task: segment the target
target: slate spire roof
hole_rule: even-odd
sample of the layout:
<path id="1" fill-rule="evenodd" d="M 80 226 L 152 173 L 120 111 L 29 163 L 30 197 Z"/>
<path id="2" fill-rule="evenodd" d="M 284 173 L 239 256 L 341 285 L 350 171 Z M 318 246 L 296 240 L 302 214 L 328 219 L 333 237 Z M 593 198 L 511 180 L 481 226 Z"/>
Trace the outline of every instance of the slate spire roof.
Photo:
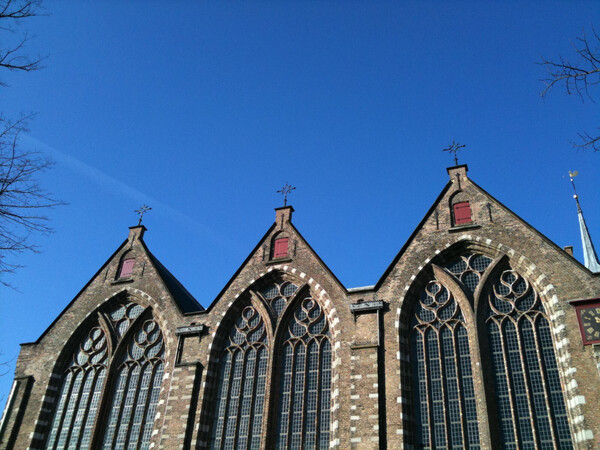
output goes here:
<path id="1" fill-rule="evenodd" d="M 576 201 L 578 211 L 578 215 L 584 258 L 584 264 L 591 272 L 600 273 L 600 262 L 594 247 L 593 242 L 584 218 L 577 194 L 575 194 L 574 197 Z"/>

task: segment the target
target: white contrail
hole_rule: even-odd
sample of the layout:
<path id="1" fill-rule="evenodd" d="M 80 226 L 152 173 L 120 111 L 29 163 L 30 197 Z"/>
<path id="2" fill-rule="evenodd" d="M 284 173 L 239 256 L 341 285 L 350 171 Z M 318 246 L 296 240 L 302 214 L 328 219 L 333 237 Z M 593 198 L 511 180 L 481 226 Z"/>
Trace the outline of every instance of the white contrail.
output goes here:
<path id="1" fill-rule="evenodd" d="M 153 212 L 167 217 L 184 225 L 201 236 L 219 245 L 232 249 L 239 248 L 237 244 L 225 237 L 219 235 L 205 225 L 191 218 L 185 214 L 162 202 L 141 192 L 133 187 L 114 178 L 98 169 L 91 166 L 40 141 L 29 136 L 21 135 L 22 144 L 34 151 L 47 153 L 58 163 L 67 167 L 73 171 L 86 177 L 104 189 L 135 200 L 136 205 L 143 203 L 152 206 Z"/>

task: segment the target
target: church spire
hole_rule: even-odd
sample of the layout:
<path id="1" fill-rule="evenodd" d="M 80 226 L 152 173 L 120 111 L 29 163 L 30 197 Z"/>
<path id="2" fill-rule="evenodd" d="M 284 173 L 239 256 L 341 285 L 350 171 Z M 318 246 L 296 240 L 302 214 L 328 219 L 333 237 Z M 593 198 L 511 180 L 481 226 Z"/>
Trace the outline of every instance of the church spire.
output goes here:
<path id="1" fill-rule="evenodd" d="M 589 231 L 587 227 L 579 201 L 578 195 L 577 195 L 573 178 L 578 175 L 578 171 L 573 172 L 569 171 L 570 180 L 572 184 L 574 192 L 574 196 L 577 206 L 578 216 L 584 256 L 584 264 L 591 272 L 598 273 L 600 272 L 600 262 L 596 253 Z"/>

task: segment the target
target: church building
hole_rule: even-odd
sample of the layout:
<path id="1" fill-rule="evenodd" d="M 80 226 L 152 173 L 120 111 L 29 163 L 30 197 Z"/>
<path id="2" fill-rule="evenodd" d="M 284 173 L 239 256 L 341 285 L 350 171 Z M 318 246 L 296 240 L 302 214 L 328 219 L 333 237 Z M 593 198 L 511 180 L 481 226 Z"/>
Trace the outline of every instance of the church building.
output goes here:
<path id="1" fill-rule="evenodd" d="M 466 164 L 447 168 L 449 180 L 421 222 L 375 285 L 357 288 L 344 287 L 294 225 L 291 205 L 275 209 L 275 221 L 209 307 L 205 310 L 147 247 L 143 225 L 131 227 L 127 238 L 98 271 L 35 342 L 22 344 L 12 388 L 0 424 L 0 449 L 386 449 L 600 449 L 600 305 L 600 265 L 580 208 L 579 214 L 586 265 L 573 258 L 572 249 L 557 246 L 468 177 Z"/>

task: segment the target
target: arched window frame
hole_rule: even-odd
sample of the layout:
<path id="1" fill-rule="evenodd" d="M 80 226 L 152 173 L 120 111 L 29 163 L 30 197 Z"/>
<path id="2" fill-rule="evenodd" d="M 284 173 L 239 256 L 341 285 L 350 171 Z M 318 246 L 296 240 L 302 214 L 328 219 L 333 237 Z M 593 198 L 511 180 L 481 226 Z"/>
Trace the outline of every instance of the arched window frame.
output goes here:
<path id="1" fill-rule="evenodd" d="M 447 289 L 456 302 L 459 307 L 463 317 L 463 326 L 467 334 L 470 356 L 471 370 L 473 383 L 473 387 L 477 393 L 476 382 L 477 378 L 482 379 L 481 362 L 478 339 L 476 334 L 475 319 L 473 312 L 473 302 L 469 292 L 461 282 L 453 278 L 451 274 L 439 266 L 432 264 L 430 275 L 424 277 L 427 281 L 422 281 L 419 285 L 419 290 L 423 289 L 430 280 L 435 280 Z M 487 414 L 482 413 L 487 410 L 484 399 L 480 396 L 475 395 L 475 400 L 476 408 L 479 418 L 485 417 L 479 422 L 478 434 L 478 438 L 485 439 L 483 431 L 487 426 Z M 463 436 L 463 444 L 467 438 L 467 430 L 468 424 L 465 417 L 461 422 L 461 432 Z M 408 334 L 409 348 L 407 349 L 412 355 L 412 334 L 411 326 L 408 326 Z M 411 382 L 411 390 L 416 400 L 416 395 L 413 382 Z M 414 313 L 414 308 L 412 306 L 410 316 L 411 324 Z M 465 406 L 463 401 L 460 402 L 461 411 Z M 446 438 L 449 438 L 449 433 L 446 429 Z M 447 404 L 447 398 L 443 401 Z M 406 370 L 411 370 L 408 366 Z M 482 448 L 486 447 L 482 443 Z"/>
<path id="2" fill-rule="evenodd" d="M 90 448 L 101 447 L 109 412 L 108 408 L 112 400 L 114 384 L 120 362 L 120 357 L 132 342 L 132 338 L 139 330 L 140 325 L 146 321 L 151 320 L 157 323 L 163 346 L 162 357 L 163 369 L 166 361 L 166 354 L 164 328 L 147 302 L 124 292 L 107 301 L 99 308 L 88 316 L 72 335 L 67 344 L 63 348 L 52 373 L 63 373 L 70 368 L 69 362 L 77 345 L 80 345 L 90 328 L 97 327 L 101 329 L 106 337 L 107 353 L 107 361 L 104 379 L 100 392 L 96 415 L 93 421 L 92 432 L 89 438 Z M 55 391 L 59 397 L 53 406 L 52 413 L 41 412 L 40 420 L 44 417 L 47 421 L 47 425 L 39 430 L 45 433 L 45 448 L 49 445 L 49 441 L 65 376 L 57 377 L 52 376 L 48 388 L 49 392 Z M 124 305 L 129 308 L 134 307 L 142 308 L 141 312 L 129 322 L 125 332 L 120 335 L 115 325 L 111 324 L 110 313 L 119 305 Z M 152 425 L 154 430 L 155 413 Z"/>
<path id="3" fill-rule="evenodd" d="M 299 301 L 309 295 L 318 303 L 324 314 L 331 334 L 329 338 L 332 351 L 332 363 L 336 358 L 332 327 L 328 311 L 323 303 L 322 292 L 315 295 L 311 288 L 312 278 L 308 284 L 283 272 L 274 271 L 254 282 L 242 291 L 224 313 L 224 317 L 215 333 L 208 364 L 208 373 L 219 374 L 220 354 L 230 326 L 243 308 L 249 302 L 259 310 L 262 317 L 266 324 L 271 344 L 267 374 L 270 379 L 278 378 L 274 372 L 278 370 L 279 355 L 277 350 L 281 344 L 283 326 Z M 267 384 L 264 405 L 265 411 L 263 415 L 262 433 L 267 435 L 266 439 L 260 443 L 261 448 L 274 446 L 278 411 L 279 383 L 273 382 Z M 201 408 L 200 429 L 209 430 L 204 432 L 200 431 L 197 445 L 211 445 L 213 413 L 216 405 L 218 383 L 216 375 L 210 375 L 207 379 L 206 393 Z M 262 293 L 263 289 L 274 282 L 278 282 L 281 286 L 292 283 L 299 287 L 290 295 L 284 310 L 279 315 L 269 306 L 269 301 Z M 332 407 L 333 401 L 329 398 L 330 416 L 329 420 L 330 440 L 334 438 L 335 431 L 330 429 L 336 412 Z M 335 378 L 336 370 L 332 364 L 332 379 L 330 387 L 332 393 L 335 387 Z M 269 434 L 264 430 L 270 430 Z"/>
<path id="4" fill-rule="evenodd" d="M 223 369 L 222 360 L 224 354 L 227 350 L 228 339 L 232 330 L 241 314 L 249 307 L 254 308 L 263 324 L 266 335 L 265 343 L 262 347 L 267 351 L 267 379 L 271 369 L 272 344 L 273 340 L 271 317 L 266 307 L 254 292 L 249 292 L 239 298 L 228 311 L 217 332 L 210 358 L 209 369 L 213 374 L 220 374 Z M 208 446 L 212 446 L 213 440 L 221 439 L 218 448 L 223 448 L 226 440 L 214 436 L 219 405 L 219 387 L 221 387 L 219 375 L 211 378 L 211 390 L 210 395 L 206 395 L 204 404 L 202 409 L 204 413 L 202 421 L 209 430 L 206 435 Z M 259 435 L 260 439 L 259 446 L 262 446 L 262 438 L 264 434 L 266 418 L 266 405 L 268 401 L 268 390 L 265 386 L 261 415 L 260 430 Z M 238 439 L 238 426 L 236 422 L 235 427 L 235 447 L 237 447 Z M 243 353 L 244 360 L 243 367 L 246 367 L 246 352 Z M 227 424 L 223 424 L 223 433 L 225 433 Z M 253 400 L 251 408 L 257 407 Z M 229 404 L 230 398 L 224 401 Z"/>
<path id="5" fill-rule="evenodd" d="M 331 398 L 332 387 L 331 381 L 333 370 L 331 366 L 331 361 L 333 361 L 333 345 L 331 333 L 331 325 L 328 320 L 326 312 L 322 303 L 312 295 L 310 288 L 305 284 L 298 289 L 281 316 L 278 322 L 275 332 L 275 344 L 278 351 L 273 352 L 273 366 L 282 370 L 284 361 L 282 350 L 287 344 L 286 334 L 296 312 L 302 307 L 305 300 L 309 299 L 317 304 L 320 309 L 325 321 L 326 335 L 323 335 L 320 342 L 327 340 L 329 344 L 330 361 L 329 372 L 330 381 L 329 389 L 325 389 Z M 267 443 L 267 448 L 275 448 L 278 438 L 278 432 L 279 410 L 281 399 L 281 384 L 284 378 L 281 372 L 274 379 L 275 383 L 271 383 L 270 422 L 270 429 L 274 431 L 270 434 Z M 331 400 L 329 397 L 329 431 L 330 441 L 332 434 L 331 425 L 332 421 Z M 316 417 L 315 426 L 316 429 L 315 436 L 318 445 L 320 419 Z M 324 400 L 320 391 L 317 395 L 317 401 Z M 321 374 L 321 369 L 322 359 L 318 359 L 319 366 L 318 373 Z M 319 355 L 322 355 L 323 351 L 321 344 L 319 344 Z M 310 342 L 316 339 L 312 336 L 306 339 Z M 319 389 L 322 389 L 321 381 L 318 382 Z M 317 411 L 321 411 L 321 407 L 317 405 Z M 307 381 L 307 375 L 304 375 L 304 381 Z M 303 404 L 303 410 L 307 410 L 305 404 Z M 306 394 L 306 385 L 303 386 Z M 285 444 L 283 448 L 289 448 Z M 308 360 L 305 365 L 308 367 Z M 304 441 L 301 446 L 304 448 Z M 305 348 L 308 349 L 308 343 Z"/>
<path id="6" fill-rule="evenodd" d="M 518 265 L 511 266 L 509 258 L 505 254 L 477 243 L 469 243 L 463 242 L 451 247 L 443 253 L 435 257 L 430 265 L 434 270 L 426 268 L 420 272 L 415 281 L 408 289 L 405 299 L 414 299 L 427 281 L 436 277 L 446 277 L 446 286 L 455 292 L 456 286 L 471 305 L 471 321 L 474 326 L 470 326 L 469 335 L 470 342 L 475 342 L 478 346 L 470 348 L 472 355 L 478 359 L 472 359 L 473 373 L 479 372 L 480 381 L 475 386 L 478 398 L 477 413 L 481 420 L 480 434 L 483 439 L 489 437 L 488 442 L 482 441 L 482 447 L 491 447 L 491 442 L 502 442 L 502 433 L 496 419 L 495 383 L 483 383 L 482 380 L 494 375 L 491 358 L 484 358 L 480 356 L 490 354 L 490 343 L 485 325 L 486 315 L 486 304 L 491 286 L 505 270 L 510 269 L 514 271 L 527 281 L 538 297 L 538 301 L 545 308 L 545 312 L 536 314 L 536 318 L 543 315 L 548 324 L 549 330 L 553 331 L 549 315 L 553 311 L 546 306 L 547 299 L 542 295 L 540 287 L 531 282 L 524 273 L 528 272 Z M 493 255 L 492 262 L 482 275 L 475 292 L 471 292 L 463 283 L 455 278 L 447 269 L 439 267 L 451 262 L 453 258 L 466 253 L 472 254 Z M 412 354 L 410 340 L 411 319 L 414 312 L 414 302 L 405 302 L 405 307 L 400 309 L 399 320 L 399 343 L 401 353 Z M 403 413 L 403 427 L 409 431 L 405 442 L 416 444 L 417 440 L 414 434 L 413 412 L 409 405 L 401 405 Z M 414 385 L 410 362 L 401 360 L 401 389 L 414 393 Z M 556 336 L 551 331 L 552 349 L 556 361 L 561 355 L 556 345 Z M 567 417 L 569 417 L 568 392 L 563 389 L 562 395 Z M 559 369 L 558 376 L 560 383 L 564 386 L 563 374 Z M 574 423 L 569 421 L 568 426 L 572 435 Z M 435 271 L 435 277 L 431 274 Z M 456 285 L 453 289 L 452 284 Z"/>

